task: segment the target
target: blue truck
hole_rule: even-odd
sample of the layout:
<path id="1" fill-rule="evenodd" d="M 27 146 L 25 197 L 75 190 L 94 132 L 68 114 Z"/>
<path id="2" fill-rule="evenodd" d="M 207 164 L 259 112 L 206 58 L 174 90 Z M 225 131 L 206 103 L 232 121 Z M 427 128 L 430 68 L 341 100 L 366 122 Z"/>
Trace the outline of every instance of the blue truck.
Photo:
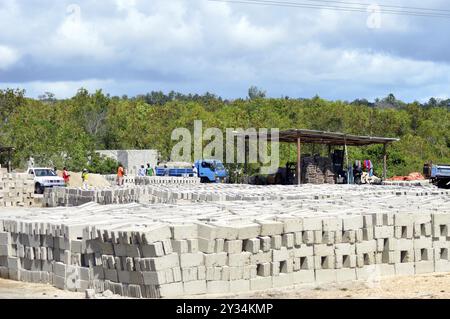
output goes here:
<path id="1" fill-rule="evenodd" d="M 424 175 L 431 180 L 432 183 L 440 188 L 450 189 L 450 165 L 440 164 L 436 165 L 430 164 L 425 164 L 424 169 Z"/>
<path id="2" fill-rule="evenodd" d="M 223 183 L 227 182 L 228 177 L 228 173 L 223 164 L 222 161 L 216 160 L 199 160 L 195 162 L 195 166 L 202 183 Z"/>
<path id="3" fill-rule="evenodd" d="M 200 178 L 202 183 L 222 183 L 227 181 L 228 174 L 222 162 L 218 160 L 197 160 L 194 165 L 169 164 L 161 165 L 156 168 L 156 176 L 165 176 L 176 177 L 191 176 L 189 177 L 197 176 Z M 197 169 L 194 172 L 194 166 Z"/>

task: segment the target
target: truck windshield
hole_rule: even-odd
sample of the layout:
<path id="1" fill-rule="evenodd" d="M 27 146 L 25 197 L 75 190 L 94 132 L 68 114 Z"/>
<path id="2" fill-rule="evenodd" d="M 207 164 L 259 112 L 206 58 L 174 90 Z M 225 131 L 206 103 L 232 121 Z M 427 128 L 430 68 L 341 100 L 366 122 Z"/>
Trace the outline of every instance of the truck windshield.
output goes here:
<path id="1" fill-rule="evenodd" d="M 38 177 L 55 176 L 56 176 L 56 174 L 53 170 L 49 169 L 36 169 L 35 172 L 35 176 Z"/>
<path id="2" fill-rule="evenodd" d="M 216 163 L 215 165 L 215 169 L 218 170 L 224 170 L 225 169 L 222 163 Z"/>

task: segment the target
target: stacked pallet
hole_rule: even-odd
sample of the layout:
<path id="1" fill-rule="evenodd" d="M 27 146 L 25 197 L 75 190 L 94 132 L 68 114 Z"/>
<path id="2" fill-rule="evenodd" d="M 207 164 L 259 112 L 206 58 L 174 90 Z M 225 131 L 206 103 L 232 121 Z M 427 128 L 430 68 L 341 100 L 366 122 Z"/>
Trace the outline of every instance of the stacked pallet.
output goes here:
<path id="1" fill-rule="evenodd" d="M 0 207 L 25 207 L 40 206 L 41 204 L 40 199 L 36 198 L 34 194 L 34 181 L 32 176 L 26 174 L 12 173 L 8 173 L 6 168 L 0 168 Z"/>
<path id="2" fill-rule="evenodd" d="M 157 204 L 153 205 L 132 204 L 102 206 L 92 203 L 75 208 L 5 210 L 0 219 L 0 275 L 17 280 L 50 283 L 59 288 L 77 291 L 92 288 L 99 292 L 109 290 L 124 296 L 150 298 L 170 297 L 202 294 L 231 293 L 307 284 L 318 284 L 359 280 L 372 281 L 385 276 L 410 275 L 434 272 L 450 272 L 450 198 L 440 192 L 417 195 L 405 190 L 373 197 L 370 202 L 362 201 L 348 188 L 342 188 L 341 198 L 270 201 L 248 201 L 213 203 L 203 202 L 178 205 Z"/>
<path id="3" fill-rule="evenodd" d="M 335 175 L 332 168 L 332 163 L 331 159 L 323 157 L 313 156 L 315 157 L 308 157 L 302 158 L 302 183 L 319 184 L 335 184 Z"/>

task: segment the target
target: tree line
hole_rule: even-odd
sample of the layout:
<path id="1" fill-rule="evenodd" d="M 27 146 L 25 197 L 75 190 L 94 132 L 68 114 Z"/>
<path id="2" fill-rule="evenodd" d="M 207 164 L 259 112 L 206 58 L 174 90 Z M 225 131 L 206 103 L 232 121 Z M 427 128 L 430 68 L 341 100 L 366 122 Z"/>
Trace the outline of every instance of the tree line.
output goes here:
<path id="1" fill-rule="evenodd" d="M 202 95 L 192 94 L 154 92 L 133 97 L 108 95 L 101 91 L 91 92 L 81 88 L 73 98 L 57 100 L 52 93 L 46 93 L 37 99 L 27 98 L 24 90 L 12 89 L 0 90 L 0 145 L 14 147 L 13 167 L 25 167 L 30 155 L 41 165 L 66 166 L 73 170 L 88 168 L 91 172 L 106 173 L 114 172 L 116 162 L 99 157 L 94 151 L 101 149 L 158 149 L 163 159 L 168 158 L 176 141 L 171 141 L 172 129 L 183 127 L 193 130 L 194 120 L 203 120 L 203 128 L 214 127 L 224 130 L 228 128 L 276 128 L 283 129 L 298 128 L 342 132 L 350 134 L 390 137 L 399 137 L 401 141 L 390 146 L 388 155 L 389 175 L 404 175 L 414 171 L 420 171 L 426 161 L 450 163 L 450 100 L 432 99 L 426 103 L 404 103 L 392 95 L 370 102 L 365 99 L 358 99 L 354 101 L 329 101 L 316 96 L 309 99 L 300 99 L 287 97 L 267 98 L 265 92 L 253 86 L 246 98 L 230 100 L 208 93 Z M 382 145 L 349 149 L 350 160 L 361 159 L 371 159 L 374 163 L 376 172 L 381 176 L 382 162 Z M 280 149 L 281 164 L 296 161 L 296 146 L 281 144 Z M 305 145 L 304 154 L 326 153 L 325 147 L 317 145 Z"/>

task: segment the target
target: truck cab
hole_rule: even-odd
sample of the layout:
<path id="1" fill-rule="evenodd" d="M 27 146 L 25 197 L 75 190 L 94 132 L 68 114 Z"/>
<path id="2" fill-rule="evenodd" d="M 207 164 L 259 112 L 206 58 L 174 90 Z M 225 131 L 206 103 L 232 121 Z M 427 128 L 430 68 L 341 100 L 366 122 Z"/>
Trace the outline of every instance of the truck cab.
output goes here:
<path id="1" fill-rule="evenodd" d="M 197 170 L 198 176 L 201 180 L 202 183 L 225 183 L 228 177 L 228 174 L 222 162 L 218 160 L 199 160 L 195 162 L 195 166 Z"/>
<path id="2" fill-rule="evenodd" d="M 64 187 L 65 185 L 64 179 L 58 176 L 54 170 L 50 168 L 30 168 L 26 171 L 29 175 L 33 175 L 35 184 L 35 193 L 40 194 L 44 193 L 45 188 L 60 187 Z"/>
<path id="3" fill-rule="evenodd" d="M 431 164 L 425 164 L 424 167 L 424 175 L 425 177 L 430 179 L 433 184 L 441 188 L 443 188 L 450 189 L 450 165 L 442 164 L 435 165 Z"/>

